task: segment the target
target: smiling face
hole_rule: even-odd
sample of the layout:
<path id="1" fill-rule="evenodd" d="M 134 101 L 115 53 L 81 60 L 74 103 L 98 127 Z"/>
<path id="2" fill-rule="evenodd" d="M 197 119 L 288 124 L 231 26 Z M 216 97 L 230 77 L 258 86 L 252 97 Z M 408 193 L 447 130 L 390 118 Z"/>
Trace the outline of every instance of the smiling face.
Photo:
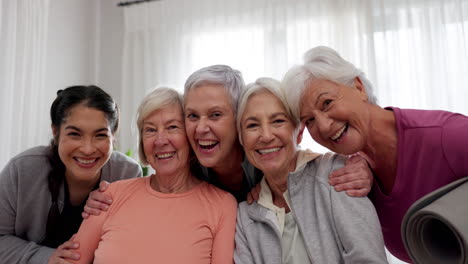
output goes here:
<path id="1" fill-rule="evenodd" d="M 215 167 L 228 163 L 237 146 L 239 147 L 235 122 L 235 114 L 232 108 L 229 95 L 221 85 L 213 84 L 207 84 L 191 89 L 185 96 L 185 124 L 189 141 L 200 163 L 206 167 Z"/>
<path id="2" fill-rule="evenodd" d="M 244 150 L 249 161 L 256 167 L 263 171 L 266 175 L 281 172 L 288 172 L 293 170 L 295 166 L 297 138 L 293 140 L 294 126 L 287 114 L 287 112 L 280 100 L 274 95 L 266 90 L 252 95 L 248 99 L 240 124 Z"/>
<path id="3" fill-rule="evenodd" d="M 74 181 L 91 182 L 97 179 L 100 175 L 100 170 L 109 159 L 112 152 L 113 138 L 108 120 L 103 112 L 80 104 L 71 108 L 68 115 L 65 120 L 61 125 L 58 131 L 54 130 L 54 134 L 57 138 L 59 156 L 66 168 L 66 176 L 69 181 Z"/>
<path id="4" fill-rule="evenodd" d="M 177 104 L 172 104 L 154 111 L 149 116 L 144 119 L 141 134 L 145 156 L 148 162 L 158 175 L 164 176 L 168 175 L 172 176 L 178 173 L 187 172 L 189 165 L 189 157 L 190 149 L 185 132 L 182 108 Z"/>
<path id="5" fill-rule="evenodd" d="M 368 137 L 369 125 L 369 114 L 368 109 L 367 96 L 361 82 L 357 78 L 354 83 L 354 87 L 350 87 L 327 80 L 313 80 L 305 90 L 300 103 L 300 118 L 304 123 L 313 139 L 323 146 L 335 152 L 342 154 L 350 155 L 362 150 L 365 146 Z"/>

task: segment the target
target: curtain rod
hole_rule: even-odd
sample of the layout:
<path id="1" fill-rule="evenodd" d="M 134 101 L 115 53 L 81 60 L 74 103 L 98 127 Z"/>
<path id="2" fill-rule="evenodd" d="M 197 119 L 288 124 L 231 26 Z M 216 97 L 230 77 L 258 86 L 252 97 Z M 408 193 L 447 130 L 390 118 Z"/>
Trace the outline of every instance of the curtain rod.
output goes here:
<path id="1" fill-rule="evenodd" d="M 158 1 L 162 1 L 160 0 L 133 0 L 135 1 L 130 1 L 120 2 L 116 5 L 119 7 L 122 7 L 131 5 L 138 4 L 146 2 Z"/>

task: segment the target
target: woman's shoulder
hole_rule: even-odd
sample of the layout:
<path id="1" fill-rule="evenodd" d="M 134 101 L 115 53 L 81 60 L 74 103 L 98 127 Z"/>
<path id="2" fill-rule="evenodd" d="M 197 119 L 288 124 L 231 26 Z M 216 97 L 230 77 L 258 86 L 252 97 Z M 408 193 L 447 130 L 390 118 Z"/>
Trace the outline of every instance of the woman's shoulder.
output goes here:
<path id="1" fill-rule="evenodd" d="M 147 177 L 137 177 L 139 178 L 126 179 L 113 182 L 109 185 L 109 190 L 111 190 L 114 192 L 119 192 L 123 191 L 137 187 L 137 188 L 145 185 L 146 181 L 147 181 Z"/>
<path id="2" fill-rule="evenodd" d="M 312 160 L 308 161 L 305 165 L 303 171 L 302 169 L 302 174 L 312 176 L 317 180 L 322 183 L 326 183 L 328 187 L 328 177 L 331 172 L 335 170 L 344 166 L 347 156 L 331 152 L 327 152 L 318 156 Z"/>
<path id="3" fill-rule="evenodd" d="M 113 181 L 125 179 L 130 179 L 138 177 L 141 177 L 142 173 L 141 170 L 141 166 L 133 159 L 117 151 L 113 151 L 109 160 L 103 168 L 103 172 L 102 179 L 109 181 Z"/>
<path id="4" fill-rule="evenodd" d="M 46 146 L 36 146 L 20 153 L 11 159 L 6 165 L 3 170 L 6 171 L 14 172 L 18 174 L 24 174 L 30 175 L 33 171 L 36 176 L 36 180 L 42 174 L 46 174 L 50 171 L 50 167 L 49 158 L 50 148 Z"/>
<path id="5" fill-rule="evenodd" d="M 19 162 L 29 160 L 35 160 L 33 159 L 42 160 L 48 160 L 48 159 L 50 152 L 50 147 L 48 146 L 37 146 L 28 149 L 18 154 L 11 159 L 11 161 Z"/>
<path id="6" fill-rule="evenodd" d="M 202 182 L 200 187 L 200 191 L 209 203 L 215 207 L 230 207 L 232 208 L 233 206 L 237 208 L 237 202 L 233 195 L 213 185 L 206 182 Z"/>

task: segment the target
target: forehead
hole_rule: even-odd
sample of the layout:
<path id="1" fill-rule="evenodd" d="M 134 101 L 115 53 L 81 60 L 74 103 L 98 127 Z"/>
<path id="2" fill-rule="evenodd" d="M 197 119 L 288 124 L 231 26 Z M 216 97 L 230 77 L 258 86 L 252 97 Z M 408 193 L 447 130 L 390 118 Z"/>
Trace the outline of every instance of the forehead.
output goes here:
<path id="1" fill-rule="evenodd" d="M 157 120 L 166 121 L 170 119 L 171 120 L 183 121 L 183 115 L 182 110 L 179 104 L 175 103 L 172 104 L 168 105 L 167 105 L 157 109 L 153 111 L 145 118 L 144 117 L 144 121 L 153 120 L 151 121 Z"/>
<path id="2" fill-rule="evenodd" d="M 203 84 L 202 85 L 195 87 L 188 91 L 184 97 L 184 103 L 186 107 L 195 107 L 203 105 L 214 105 L 218 104 L 225 105 L 230 105 L 230 96 L 222 84 Z"/>
<path id="3" fill-rule="evenodd" d="M 264 90 L 256 93 L 250 96 L 247 100 L 245 109 L 243 117 L 250 114 L 257 113 L 266 112 L 275 113 L 282 112 L 286 113 L 286 108 L 278 97 L 272 93 Z"/>
<path id="4" fill-rule="evenodd" d="M 327 80 L 322 79 L 318 79 L 311 82 L 307 85 L 301 98 L 300 103 L 301 107 L 315 105 L 318 98 L 324 95 L 333 95 L 337 93 L 340 87 L 340 85 L 334 82 Z"/>
<path id="5" fill-rule="evenodd" d="M 69 110 L 67 115 L 62 125 L 72 125 L 85 128 L 87 127 L 92 128 L 98 127 L 100 128 L 109 126 L 109 122 L 105 114 L 101 111 L 94 108 L 91 108 L 81 104 L 73 107 Z"/>

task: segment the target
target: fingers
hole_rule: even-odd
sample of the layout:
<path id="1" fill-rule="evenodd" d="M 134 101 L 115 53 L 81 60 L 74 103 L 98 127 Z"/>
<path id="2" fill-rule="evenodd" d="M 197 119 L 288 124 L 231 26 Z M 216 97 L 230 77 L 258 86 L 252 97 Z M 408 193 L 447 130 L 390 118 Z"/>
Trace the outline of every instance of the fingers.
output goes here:
<path id="1" fill-rule="evenodd" d="M 253 187 L 249 193 L 247 195 L 247 202 L 249 205 L 253 203 L 254 201 L 258 201 L 261 189 L 261 186 L 259 182 L 255 187 Z"/>
<path id="2" fill-rule="evenodd" d="M 357 190 L 350 190 L 346 191 L 346 193 L 348 196 L 355 197 L 365 197 L 369 194 L 370 190 L 371 189 L 365 188 Z"/>
<path id="3" fill-rule="evenodd" d="M 260 183 L 258 183 L 251 191 L 252 197 L 254 201 L 258 201 L 260 195 L 261 187 Z"/>
<path id="4" fill-rule="evenodd" d="M 82 215 L 81 213 L 83 219 L 85 219 L 89 218 L 90 215 L 88 213 L 84 212 L 82 212 Z M 86 208 L 85 209 L 86 211 Z"/>
<path id="5" fill-rule="evenodd" d="M 70 240 L 65 242 L 58 247 L 57 248 L 49 260 L 48 264 L 65 264 L 70 262 L 66 261 L 67 260 L 79 260 L 80 258 L 80 254 L 72 251 L 73 250 L 75 250 L 79 248 L 79 244 L 75 242 L 72 241 L 74 235 Z"/>
<path id="6" fill-rule="evenodd" d="M 365 188 L 370 189 L 369 182 L 365 180 L 353 180 L 355 181 L 350 181 L 343 183 L 339 183 L 341 184 L 334 185 L 334 189 L 339 192 L 340 191 L 357 190 Z"/>
<path id="7" fill-rule="evenodd" d="M 246 200 L 249 205 L 251 205 L 254 201 L 253 197 L 252 199 L 252 194 L 249 192 L 247 195 L 247 200 Z"/>
<path id="8" fill-rule="evenodd" d="M 99 187 L 99 191 L 102 192 L 106 191 L 108 187 L 111 184 L 108 182 L 103 180 L 103 181 L 100 182 Z"/>
<path id="9" fill-rule="evenodd" d="M 353 155 L 349 156 L 349 157 L 345 162 L 346 165 L 354 164 L 359 163 L 367 164 L 367 161 L 361 156 L 357 154 Z"/>
<path id="10" fill-rule="evenodd" d="M 112 197 L 109 195 L 100 191 L 101 190 L 96 190 L 92 192 L 91 192 L 88 199 L 87 203 L 88 205 L 89 201 L 94 201 L 104 203 L 110 205 L 112 202 Z"/>
<path id="11" fill-rule="evenodd" d="M 108 210 L 109 206 L 112 202 L 112 201 L 111 197 L 107 194 L 103 193 L 99 190 L 94 190 L 96 191 L 91 192 L 84 208 L 84 212 L 82 213 L 82 217 L 86 219 L 90 215 L 98 215 L 102 212 L 100 211 L 104 211 Z M 103 181 L 100 185 L 104 185 L 107 183 Z"/>

